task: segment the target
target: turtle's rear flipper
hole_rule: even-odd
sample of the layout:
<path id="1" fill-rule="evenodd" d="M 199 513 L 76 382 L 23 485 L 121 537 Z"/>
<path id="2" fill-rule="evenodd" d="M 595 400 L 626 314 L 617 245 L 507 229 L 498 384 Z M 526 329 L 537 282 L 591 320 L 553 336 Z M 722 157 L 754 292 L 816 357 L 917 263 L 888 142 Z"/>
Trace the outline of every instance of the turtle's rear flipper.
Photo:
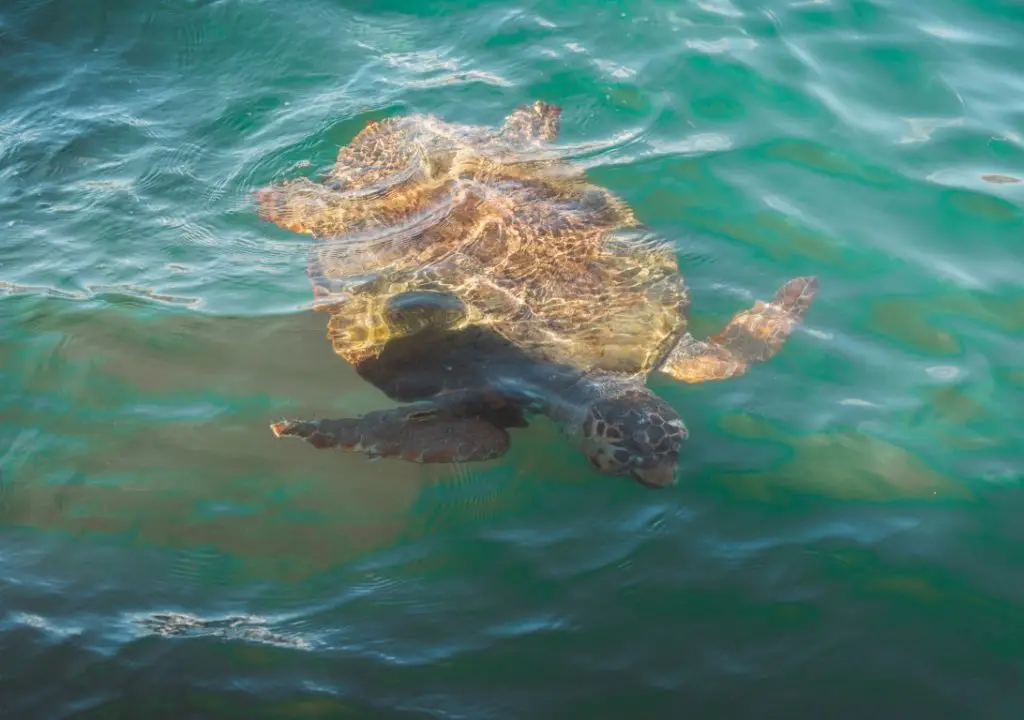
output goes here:
<path id="1" fill-rule="evenodd" d="M 537 101 L 533 103 L 521 105 L 506 118 L 500 130 L 502 136 L 510 140 L 536 141 L 537 140 L 550 142 L 556 139 L 560 130 L 561 107 L 541 101 Z"/>
<path id="2" fill-rule="evenodd" d="M 661 371 L 679 380 L 691 383 L 725 379 L 744 374 L 753 363 L 767 361 L 779 351 L 794 328 L 804 320 L 808 308 L 818 292 L 818 280 L 812 276 L 792 279 L 780 288 L 771 302 L 757 301 L 753 307 L 737 314 L 720 332 L 704 341 L 698 341 L 688 334 L 684 336 L 663 365 Z"/>
<path id="3" fill-rule="evenodd" d="M 525 421 L 517 410 L 481 393 L 458 392 L 440 396 L 437 400 L 417 403 L 391 409 L 372 412 L 360 418 L 309 420 L 287 420 L 272 424 L 271 428 L 278 437 L 289 436 L 302 438 L 318 449 L 334 448 L 367 454 L 372 457 L 391 458 L 422 463 L 451 463 L 488 460 L 500 456 L 508 450 L 510 440 L 505 428 L 524 425 Z"/>

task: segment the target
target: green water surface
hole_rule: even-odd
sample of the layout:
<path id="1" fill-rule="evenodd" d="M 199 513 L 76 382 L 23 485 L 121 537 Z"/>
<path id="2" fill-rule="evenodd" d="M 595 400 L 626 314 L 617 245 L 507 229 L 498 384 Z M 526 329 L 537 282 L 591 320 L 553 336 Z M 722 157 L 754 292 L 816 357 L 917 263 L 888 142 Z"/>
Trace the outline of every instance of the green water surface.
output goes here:
<path id="1" fill-rule="evenodd" d="M 229 717 L 660 718 L 1024 718 L 1024 64 L 1024 5 L 1013 0 L 495 0 L 490 2 L 406 0 L 8 0 L 0 11 L 0 717 Z M 496 124 L 519 103 L 542 99 L 564 107 L 561 146 L 675 245 L 693 297 L 693 332 L 703 336 L 793 276 L 817 274 L 822 290 L 804 325 L 774 360 L 731 382 L 686 386 L 659 379 L 652 386 L 684 416 L 692 434 L 678 487 L 658 493 L 594 473 L 545 420 L 514 434 L 511 452 L 487 464 L 431 468 L 329 452 L 273 439 L 267 424 L 283 416 L 349 416 L 390 404 L 331 352 L 305 276 L 309 239 L 259 221 L 251 191 L 276 179 L 319 173 L 369 119 L 426 111 L 456 122 Z"/>

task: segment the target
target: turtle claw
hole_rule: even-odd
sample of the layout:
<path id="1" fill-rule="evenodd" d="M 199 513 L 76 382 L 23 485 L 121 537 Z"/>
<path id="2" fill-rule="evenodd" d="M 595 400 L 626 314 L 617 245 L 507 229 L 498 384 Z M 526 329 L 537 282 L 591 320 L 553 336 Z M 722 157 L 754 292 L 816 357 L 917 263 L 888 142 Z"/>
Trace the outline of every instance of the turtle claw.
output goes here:
<path id="1" fill-rule="evenodd" d="M 270 424 L 271 429 L 278 438 L 285 436 L 289 436 L 308 437 L 311 432 L 311 425 L 302 421 L 290 420 L 284 420 Z"/>
<path id="2" fill-rule="evenodd" d="M 344 440 L 344 434 L 339 432 L 344 428 L 340 425 L 346 421 L 327 421 L 336 427 L 324 427 L 324 421 L 283 420 L 270 425 L 271 429 L 276 437 L 296 437 L 305 440 L 319 449 L 338 446 Z"/>

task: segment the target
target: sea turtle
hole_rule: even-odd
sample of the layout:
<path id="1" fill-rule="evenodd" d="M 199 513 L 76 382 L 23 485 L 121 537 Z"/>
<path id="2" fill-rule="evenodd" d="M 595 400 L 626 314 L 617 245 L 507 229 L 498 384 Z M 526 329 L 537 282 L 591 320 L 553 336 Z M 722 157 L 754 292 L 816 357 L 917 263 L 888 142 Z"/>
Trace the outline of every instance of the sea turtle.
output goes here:
<path id="1" fill-rule="evenodd" d="M 541 101 L 516 108 L 498 128 L 456 124 L 422 113 L 370 122 L 345 148 L 319 183 L 305 178 L 271 185 L 257 192 L 261 218 L 315 238 L 308 268 L 319 308 L 329 314 L 328 335 L 335 351 L 393 400 L 408 404 L 347 419 L 283 420 L 271 426 L 276 435 L 302 437 L 317 448 L 334 447 L 375 456 L 427 463 L 479 461 L 497 457 L 509 448 L 508 428 L 525 426 L 531 413 L 552 417 L 600 473 L 628 476 L 651 488 L 674 484 L 680 449 L 689 432 L 677 412 L 645 386 L 653 371 L 690 383 L 735 377 L 777 353 L 818 292 L 816 277 L 797 277 L 781 287 L 772 299 L 740 312 L 717 334 L 702 341 L 687 333 L 688 294 L 672 246 L 638 221 L 623 199 L 587 181 L 582 171 L 555 151 L 561 108 Z"/>

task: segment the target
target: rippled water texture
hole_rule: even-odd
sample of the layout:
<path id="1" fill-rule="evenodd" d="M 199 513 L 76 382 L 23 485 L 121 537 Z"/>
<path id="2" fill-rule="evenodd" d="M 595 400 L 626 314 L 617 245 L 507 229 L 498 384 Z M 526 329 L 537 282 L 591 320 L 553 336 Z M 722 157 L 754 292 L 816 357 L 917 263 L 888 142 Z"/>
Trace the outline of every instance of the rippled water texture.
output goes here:
<path id="1" fill-rule="evenodd" d="M 1021 289 L 1024 185 L 1024 5 L 1013 0 L 716 0 L 549 2 L 7 0 L 0 10 L 0 712 L 4 718 L 111 717 L 728 717 L 1020 718 L 1024 700 L 1024 437 L 1024 293 Z M 326 452 L 272 438 L 267 423 L 282 416 L 353 415 L 388 403 L 330 352 L 305 273 L 308 239 L 259 221 L 250 194 L 272 180 L 318 173 L 370 118 L 428 111 L 455 122 L 496 124 L 516 105 L 539 98 L 564 106 L 562 147 L 676 245 L 693 297 L 693 330 L 702 336 L 794 275 L 818 274 L 822 289 L 805 325 L 774 360 L 729 383 L 653 386 L 685 416 L 692 437 L 680 486 L 660 493 L 594 474 L 547 421 L 515 432 L 511 453 L 487 464 L 428 468 Z"/>

